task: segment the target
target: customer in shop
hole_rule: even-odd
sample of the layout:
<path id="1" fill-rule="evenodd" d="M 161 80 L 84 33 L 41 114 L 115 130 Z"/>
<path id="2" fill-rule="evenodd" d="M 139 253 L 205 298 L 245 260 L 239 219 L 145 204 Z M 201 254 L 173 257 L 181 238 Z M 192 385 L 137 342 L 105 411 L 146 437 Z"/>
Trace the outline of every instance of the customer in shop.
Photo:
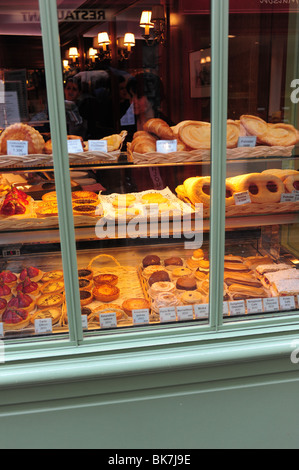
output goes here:
<path id="1" fill-rule="evenodd" d="M 65 84 L 64 90 L 66 115 L 67 131 L 68 135 L 76 135 L 81 136 L 85 141 L 87 133 L 87 125 L 79 111 L 78 102 L 81 91 L 80 82 L 72 78 L 68 78 Z"/>

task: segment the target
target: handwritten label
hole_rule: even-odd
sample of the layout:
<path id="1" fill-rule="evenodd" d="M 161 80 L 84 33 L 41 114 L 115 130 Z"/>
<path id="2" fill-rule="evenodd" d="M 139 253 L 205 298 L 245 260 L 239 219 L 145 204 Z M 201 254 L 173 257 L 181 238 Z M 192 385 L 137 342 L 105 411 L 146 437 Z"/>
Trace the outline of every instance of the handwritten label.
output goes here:
<path id="1" fill-rule="evenodd" d="M 239 300 L 241 301 L 231 301 L 229 302 L 230 312 L 231 315 L 241 315 L 245 314 L 245 304 L 244 300 Z"/>
<path id="2" fill-rule="evenodd" d="M 208 318 L 209 312 L 209 304 L 196 304 L 198 305 L 194 305 L 194 310 L 196 320 L 197 319 Z"/>
<path id="3" fill-rule="evenodd" d="M 35 332 L 39 334 L 52 333 L 52 318 L 45 318 L 41 319 L 37 319 L 34 321 L 35 331 Z"/>
<path id="4" fill-rule="evenodd" d="M 272 298 L 265 298 L 263 299 L 263 303 L 264 311 L 267 312 L 279 311 L 279 307 L 278 298 L 274 297 Z"/>
<path id="5" fill-rule="evenodd" d="M 159 152 L 164 153 L 168 153 L 177 151 L 177 140 L 175 139 L 173 140 L 157 140 L 156 143 L 156 151 Z"/>
<path id="6" fill-rule="evenodd" d="M 255 147 L 256 145 L 256 140 L 257 140 L 256 136 L 243 136 L 238 138 L 238 147 Z"/>
<path id="7" fill-rule="evenodd" d="M 88 329 L 88 320 L 87 315 L 81 315 L 82 324 L 82 328 L 84 329 Z"/>
<path id="8" fill-rule="evenodd" d="M 14 141 L 8 140 L 7 143 L 7 153 L 8 155 L 12 155 L 23 156 L 28 155 L 28 141 Z"/>
<path id="9" fill-rule="evenodd" d="M 102 328 L 112 328 L 117 326 L 117 322 L 116 313 L 113 312 L 109 313 L 99 314 L 100 326 Z"/>
<path id="10" fill-rule="evenodd" d="M 133 324 L 144 324 L 149 323 L 149 309 L 137 309 L 132 311 Z"/>
<path id="11" fill-rule="evenodd" d="M 299 201 L 299 191 L 297 190 L 293 190 L 293 192 L 292 192 L 295 196 L 295 201 Z"/>
<path id="12" fill-rule="evenodd" d="M 283 296 L 279 298 L 280 309 L 283 310 L 290 310 L 295 309 L 295 301 L 294 296 Z"/>
<path id="13" fill-rule="evenodd" d="M 261 313 L 263 312 L 263 308 L 262 299 L 258 298 L 260 299 L 247 299 L 246 303 L 247 307 L 247 313 Z"/>
<path id="14" fill-rule="evenodd" d="M 193 318 L 193 309 L 191 305 L 186 305 L 188 306 L 178 306 L 177 309 L 178 320 L 180 321 L 187 320 L 192 320 Z"/>
<path id="15" fill-rule="evenodd" d="M 243 192 L 234 193 L 233 197 L 234 195 L 235 204 L 238 205 L 246 204 L 251 203 L 251 201 L 250 196 L 248 191 L 245 191 Z"/>
<path id="16" fill-rule="evenodd" d="M 91 151 L 99 151 L 107 153 L 108 152 L 108 148 L 107 141 L 105 140 L 89 140 L 88 143 L 88 150 Z"/>
<path id="17" fill-rule="evenodd" d="M 0 337 L 3 337 L 4 335 L 4 331 L 3 324 L 1 321 L 0 326 Z"/>
<path id="18" fill-rule="evenodd" d="M 292 202 L 296 201 L 296 197 L 295 193 L 282 193 L 281 195 L 280 202 Z"/>
<path id="19" fill-rule="evenodd" d="M 229 302 L 225 301 L 223 303 L 223 315 L 226 316 L 227 316 L 229 312 L 228 303 Z"/>
<path id="20" fill-rule="evenodd" d="M 67 141 L 68 151 L 70 153 L 78 153 L 83 151 L 83 148 L 82 143 L 80 139 L 71 139 Z"/>
<path id="21" fill-rule="evenodd" d="M 163 307 L 159 309 L 160 321 L 161 322 L 177 321 L 176 320 L 176 314 L 175 307 Z"/>

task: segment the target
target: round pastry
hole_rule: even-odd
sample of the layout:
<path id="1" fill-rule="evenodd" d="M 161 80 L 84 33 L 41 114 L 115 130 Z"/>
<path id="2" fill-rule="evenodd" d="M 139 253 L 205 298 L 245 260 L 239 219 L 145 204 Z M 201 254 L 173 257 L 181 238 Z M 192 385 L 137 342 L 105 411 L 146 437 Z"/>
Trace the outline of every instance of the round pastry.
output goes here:
<path id="1" fill-rule="evenodd" d="M 263 171 L 262 170 L 262 174 L 274 175 L 278 177 L 283 181 L 289 176 L 294 175 L 298 175 L 299 173 L 299 171 L 298 170 L 286 169 L 268 169 Z"/>
<path id="2" fill-rule="evenodd" d="M 47 293 L 49 294 L 44 294 L 39 297 L 36 302 L 37 307 L 42 310 L 47 309 L 54 307 L 59 307 L 63 302 L 63 295 L 59 293 Z"/>
<path id="3" fill-rule="evenodd" d="M 74 205 L 73 208 L 73 214 L 76 215 L 82 215 L 95 216 L 95 214 L 97 207 L 96 205 L 82 204 L 80 205 Z"/>
<path id="4" fill-rule="evenodd" d="M 64 290 L 64 281 L 62 280 L 57 280 L 55 281 L 50 281 L 46 283 L 42 283 L 44 284 L 40 287 L 40 290 L 41 294 L 52 293 L 57 293 L 55 292 L 62 293 Z"/>
<path id="5" fill-rule="evenodd" d="M 104 304 L 96 307 L 96 308 L 88 317 L 88 321 L 92 321 L 96 318 L 99 322 L 99 315 L 107 313 L 115 313 L 116 315 L 116 319 L 119 320 L 121 319 L 124 313 L 124 312 L 118 304 L 114 304 L 109 303 L 111 304 Z"/>
<path id="6" fill-rule="evenodd" d="M 175 285 L 173 282 L 169 281 L 161 281 L 153 284 L 149 290 L 149 294 L 154 298 L 160 293 L 165 292 L 173 292 L 175 289 Z"/>
<path id="7" fill-rule="evenodd" d="M 295 191 L 299 191 L 299 173 L 298 171 L 297 175 L 291 175 L 287 177 L 284 181 L 285 189 L 286 187 L 287 192 L 292 193 L 295 189 Z"/>
<path id="8" fill-rule="evenodd" d="M 150 285 L 151 287 L 154 283 L 159 282 L 170 282 L 170 278 L 168 272 L 166 271 L 157 271 L 153 273 L 148 280 L 149 287 Z"/>
<path id="9" fill-rule="evenodd" d="M 263 144 L 271 146 L 294 146 L 297 142 L 298 138 L 297 131 L 294 126 L 290 124 L 280 123 L 269 123 L 268 126 L 267 133 L 259 137 L 259 141 Z"/>
<path id="10" fill-rule="evenodd" d="M 16 290 L 17 292 L 21 292 L 29 295 L 33 297 L 31 298 L 35 298 L 39 293 L 40 289 L 38 283 L 31 281 L 29 277 L 27 277 L 21 282 L 17 284 Z"/>
<path id="11" fill-rule="evenodd" d="M 95 285 L 107 284 L 116 285 L 118 282 L 118 276 L 113 274 L 102 274 L 95 276 L 93 279 Z"/>
<path id="12" fill-rule="evenodd" d="M 0 274 L 0 281 L 7 285 L 11 288 L 15 286 L 17 283 L 18 279 L 16 275 L 10 271 L 8 270 L 4 271 L 3 270 Z"/>
<path id="13" fill-rule="evenodd" d="M 88 315 L 92 314 L 92 311 L 90 307 L 83 306 L 81 309 L 81 315 L 85 315 L 90 316 Z"/>
<path id="14" fill-rule="evenodd" d="M 20 123 L 16 123 L 7 127 L 2 133 L 0 137 L 0 153 L 7 155 L 7 141 L 11 140 L 15 141 L 19 141 L 19 140 L 28 142 L 28 154 L 39 154 L 43 153 L 45 142 L 43 136 L 34 128 L 26 124 Z"/>
<path id="15" fill-rule="evenodd" d="M 7 300 L 3 298 L 0 298 L 0 315 L 2 315 L 6 309 L 7 307 Z"/>
<path id="16" fill-rule="evenodd" d="M 206 177 L 191 177 L 186 179 L 183 184 L 184 190 L 187 197 L 193 204 L 201 203 L 206 207 L 210 205 L 210 188 L 211 180 L 210 175 Z M 228 206 L 234 205 L 235 203 L 233 195 L 235 191 L 233 184 L 232 185 L 228 179 L 226 181 L 226 186 L 225 205 Z"/>
<path id="17" fill-rule="evenodd" d="M 181 295 L 181 299 L 184 304 L 190 305 L 197 304 L 202 302 L 202 295 L 197 291 L 186 291 Z"/>
<path id="18" fill-rule="evenodd" d="M 243 192 L 248 191 L 250 196 L 251 202 L 256 203 L 261 203 L 263 204 L 280 202 L 281 195 L 284 191 L 284 185 L 280 178 L 273 175 L 264 174 L 256 173 L 247 174 L 233 177 L 229 179 L 235 190 L 235 192 Z"/>
<path id="19" fill-rule="evenodd" d="M 115 209 L 114 212 L 115 217 L 120 218 L 124 218 L 128 217 L 128 218 L 137 216 L 142 214 L 142 210 L 140 208 L 136 207 L 129 207 L 125 208 Z"/>
<path id="20" fill-rule="evenodd" d="M 72 204 L 74 207 L 80 205 L 93 205 L 94 207 L 96 201 L 93 199 L 73 199 L 72 202 Z"/>
<path id="21" fill-rule="evenodd" d="M 150 308 L 150 304 L 149 303 L 146 299 L 142 298 L 132 298 L 124 301 L 122 305 L 122 308 L 124 311 L 128 316 L 132 316 L 133 309 L 134 310 L 144 309 L 148 309 Z"/>
<path id="22" fill-rule="evenodd" d="M 91 292 L 93 287 L 93 284 L 91 280 L 83 278 L 79 278 L 79 290 L 86 290 Z"/>
<path id="23" fill-rule="evenodd" d="M 101 284 L 96 286 L 93 290 L 93 294 L 96 300 L 104 302 L 111 302 L 115 300 L 119 297 L 120 293 L 120 292 L 119 288 L 113 285 L 109 284 L 105 283 L 107 284 Z"/>
<path id="24" fill-rule="evenodd" d="M 204 260 L 204 253 L 202 249 L 196 249 L 198 250 L 194 250 L 194 251 L 191 258 L 188 258 L 187 263 L 186 261 L 187 266 L 191 269 L 195 269 L 198 267 L 199 263 L 203 258 Z"/>
<path id="25" fill-rule="evenodd" d="M 35 267 L 30 266 L 30 267 L 22 269 L 19 278 L 20 281 L 24 281 L 27 276 L 31 281 L 35 282 L 39 282 L 43 276 L 43 272 L 39 269 Z"/>
<path id="26" fill-rule="evenodd" d="M 81 307 L 87 305 L 91 303 L 93 299 L 93 293 L 87 290 L 80 290 L 80 303 Z"/>
<path id="27" fill-rule="evenodd" d="M 12 297 L 12 298 L 8 303 L 7 308 L 12 309 L 16 309 L 16 310 L 20 309 L 25 311 L 29 313 L 35 308 L 35 302 L 31 297 L 30 295 L 24 294 L 20 292 L 16 296 Z"/>
<path id="28" fill-rule="evenodd" d="M 190 290 L 192 291 L 197 289 L 197 284 L 195 278 L 193 277 L 183 276 L 185 277 L 178 278 L 176 282 L 176 288 L 179 290 L 184 290 L 188 291 Z"/>
<path id="29" fill-rule="evenodd" d="M 57 271 L 46 272 L 43 276 L 41 280 L 44 283 L 46 283 L 50 281 L 54 281 L 63 279 L 63 271 L 61 270 L 55 270 Z"/>
<path id="30" fill-rule="evenodd" d="M 0 279 L 0 298 L 5 300 L 8 301 L 12 298 L 12 291 L 10 286 L 5 284 L 3 281 L 3 280 Z"/>
<path id="31" fill-rule="evenodd" d="M 188 276 L 192 274 L 192 270 L 186 267 L 178 267 L 180 268 L 175 268 L 172 272 L 173 277 L 177 278 L 185 276 Z"/>
<path id="32" fill-rule="evenodd" d="M 198 264 L 198 271 L 203 271 L 201 272 L 208 273 L 209 271 L 209 260 L 200 260 Z"/>
<path id="33" fill-rule="evenodd" d="M 43 203 L 39 204 L 36 210 L 36 213 L 38 217 L 45 217 L 58 216 L 58 208 L 57 203 L 52 203 L 48 202 L 50 203 Z"/>
<path id="34" fill-rule="evenodd" d="M 61 316 L 61 309 L 59 308 L 54 307 L 52 308 L 47 309 L 40 311 L 39 311 L 32 315 L 30 319 L 31 323 L 34 324 L 34 321 L 40 319 L 52 318 L 52 325 L 56 324 L 59 320 Z"/>
<path id="35" fill-rule="evenodd" d="M 46 193 L 42 195 L 42 201 L 46 202 L 47 203 L 53 203 L 57 204 L 57 195 L 56 191 L 53 191 Z"/>
<path id="36" fill-rule="evenodd" d="M 179 266 L 183 266 L 183 262 L 182 258 L 174 256 L 169 258 L 168 258 L 164 260 L 164 263 L 165 267 Z"/>
<path id="37" fill-rule="evenodd" d="M 136 201 L 136 197 L 134 195 L 130 194 L 119 194 L 121 195 L 117 195 L 112 202 L 113 207 L 116 208 L 125 208 L 130 206 Z"/>
<path id="38" fill-rule="evenodd" d="M 154 204 L 152 203 L 158 204 L 165 203 L 169 202 L 167 198 L 164 197 L 164 196 L 157 192 L 151 192 L 153 193 L 148 193 L 143 195 L 141 198 L 142 203 L 149 204 Z"/>
<path id="39" fill-rule="evenodd" d="M 93 278 L 93 271 L 90 269 L 88 268 L 78 269 L 78 277 L 81 278 L 91 279 L 90 280 Z"/>
<path id="40" fill-rule="evenodd" d="M 161 264 L 161 260 L 160 260 L 159 256 L 155 255 L 148 255 L 143 259 L 142 264 L 145 269 L 147 266 L 154 265 L 159 265 Z"/>
<path id="41" fill-rule="evenodd" d="M 142 272 L 142 275 L 147 279 L 149 279 L 151 275 L 155 272 L 160 271 L 165 271 L 165 267 L 161 265 L 149 265 L 151 266 L 147 266 Z"/>
<path id="42" fill-rule="evenodd" d="M 17 330 L 25 328 L 29 324 L 30 320 L 29 314 L 27 311 L 20 309 L 9 309 L 7 308 L 3 314 L 2 317 L 3 326 L 4 330 Z"/>
<path id="43" fill-rule="evenodd" d="M 181 301 L 179 297 L 172 292 L 164 293 L 166 292 L 162 293 L 159 293 L 155 299 L 153 305 L 153 309 L 157 312 L 158 312 L 160 308 L 169 307 L 175 307 L 181 305 Z"/>
<path id="44" fill-rule="evenodd" d="M 89 191 L 73 191 L 72 194 L 72 198 L 73 200 L 80 199 L 87 199 L 91 200 L 96 201 L 98 200 L 98 196 L 95 192 Z"/>
<path id="45" fill-rule="evenodd" d="M 256 136 L 257 138 L 257 143 L 263 143 L 262 136 L 266 135 L 268 131 L 268 124 L 262 119 L 256 116 L 250 115 L 243 115 L 241 116 L 240 117 L 240 122 L 246 131 L 246 134 L 252 136 Z"/>

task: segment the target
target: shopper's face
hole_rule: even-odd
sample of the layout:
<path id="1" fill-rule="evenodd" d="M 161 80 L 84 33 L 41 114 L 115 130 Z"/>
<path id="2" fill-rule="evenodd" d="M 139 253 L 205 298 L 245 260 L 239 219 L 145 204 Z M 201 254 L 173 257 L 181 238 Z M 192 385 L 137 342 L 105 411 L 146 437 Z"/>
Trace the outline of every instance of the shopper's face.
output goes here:
<path id="1" fill-rule="evenodd" d="M 132 99 L 134 107 L 134 114 L 136 115 L 143 114 L 150 110 L 151 109 L 151 105 L 146 96 L 143 96 L 139 98 L 138 99 L 137 95 L 133 95 L 133 99 Z"/>
<path id="2" fill-rule="evenodd" d="M 66 84 L 65 91 L 65 99 L 68 101 L 76 101 L 79 95 L 79 90 L 77 84 L 70 82 Z"/>

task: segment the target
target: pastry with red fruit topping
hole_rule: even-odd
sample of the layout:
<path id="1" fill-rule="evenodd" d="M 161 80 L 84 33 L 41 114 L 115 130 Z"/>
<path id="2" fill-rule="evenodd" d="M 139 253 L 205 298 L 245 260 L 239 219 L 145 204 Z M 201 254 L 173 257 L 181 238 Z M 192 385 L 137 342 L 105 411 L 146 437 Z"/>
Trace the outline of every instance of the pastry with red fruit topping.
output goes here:
<path id="1" fill-rule="evenodd" d="M 7 305 L 7 301 L 5 299 L 1 298 L 0 299 L 0 315 L 2 315 L 6 309 Z"/>
<path id="2" fill-rule="evenodd" d="M 23 292 L 19 292 L 18 291 L 17 296 L 12 297 L 12 298 L 8 303 L 8 304 L 7 308 L 19 310 L 19 309 L 27 311 L 29 314 L 35 307 L 35 302 L 30 295 L 22 293 Z"/>
<path id="3" fill-rule="evenodd" d="M 0 210 L 0 214 L 5 216 L 20 215 L 25 214 L 30 201 L 30 197 L 24 192 L 14 187 L 11 191 L 9 191 L 5 197 Z"/>
<path id="4" fill-rule="evenodd" d="M 12 294 L 11 287 L 8 285 L 4 283 L 3 279 L 0 278 L 0 298 L 4 299 L 7 301 L 8 301 L 12 298 Z"/>
<path id="5" fill-rule="evenodd" d="M 35 267 L 30 266 L 30 267 L 22 269 L 21 274 L 20 272 L 19 280 L 22 282 L 28 277 L 31 281 L 36 282 L 37 282 L 41 279 L 43 275 L 42 271 Z"/>
<path id="6" fill-rule="evenodd" d="M 22 309 L 6 308 L 5 312 L 3 313 L 2 318 L 3 326 L 4 330 L 15 330 L 24 328 L 28 325 L 30 321 L 30 317 L 28 312 Z"/>
<path id="7" fill-rule="evenodd" d="M 39 286 L 37 283 L 33 281 L 27 276 L 23 281 L 18 284 L 16 288 L 18 294 L 20 292 L 27 294 L 33 297 L 35 297 L 38 295 L 39 291 Z"/>
<path id="8" fill-rule="evenodd" d="M 0 272 L 0 281 L 4 281 L 2 282 L 12 288 L 13 287 L 17 284 L 17 280 L 18 280 L 16 275 L 10 271 L 9 270 L 5 270 L 5 271 Z"/>

